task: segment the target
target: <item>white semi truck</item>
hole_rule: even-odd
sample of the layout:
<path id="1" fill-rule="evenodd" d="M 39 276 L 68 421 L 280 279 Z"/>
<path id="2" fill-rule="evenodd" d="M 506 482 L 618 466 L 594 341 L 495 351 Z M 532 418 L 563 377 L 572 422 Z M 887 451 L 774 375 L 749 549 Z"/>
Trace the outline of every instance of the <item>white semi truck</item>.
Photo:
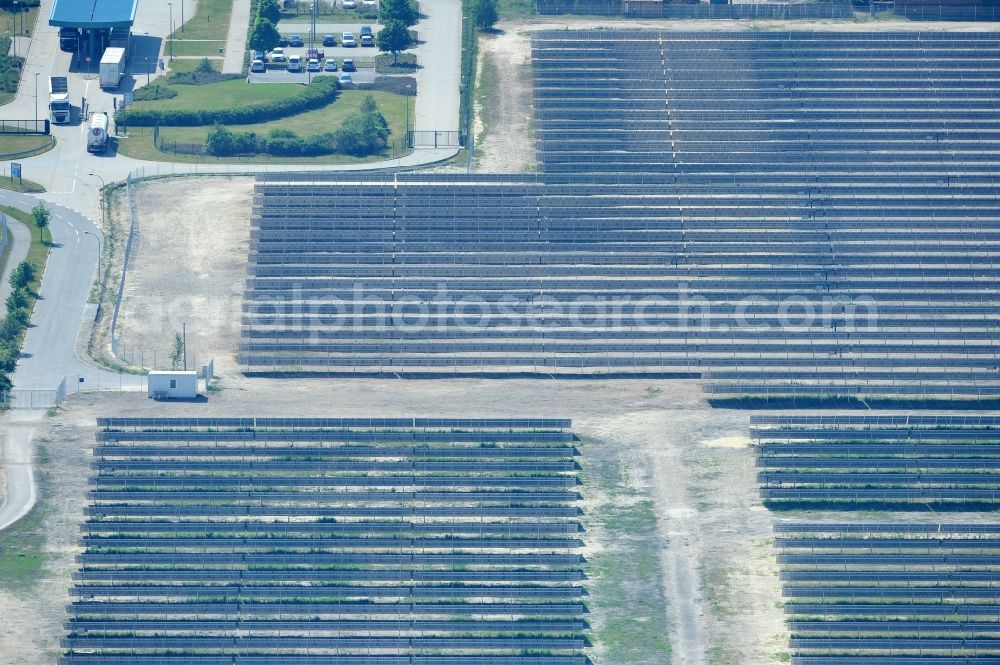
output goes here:
<path id="1" fill-rule="evenodd" d="M 52 122 L 58 124 L 65 124 L 71 122 L 72 108 L 69 98 L 68 85 L 68 81 L 67 77 L 54 76 L 49 76 L 49 88 L 50 94 L 49 109 Z"/>
<path id="2" fill-rule="evenodd" d="M 88 132 L 87 149 L 89 153 L 105 153 L 109 142 L 109 118 L 107 113 L 94 113 L 92 117 Z"/>
<path id="3" fill-rule="evenodd" d="M 100 85 L 101 89 L 117 89 L 120 83 L 125 74 L 126 66 L 126 49 L 118 47 L 108 47 L 101 58 L 99 71 Z"/>

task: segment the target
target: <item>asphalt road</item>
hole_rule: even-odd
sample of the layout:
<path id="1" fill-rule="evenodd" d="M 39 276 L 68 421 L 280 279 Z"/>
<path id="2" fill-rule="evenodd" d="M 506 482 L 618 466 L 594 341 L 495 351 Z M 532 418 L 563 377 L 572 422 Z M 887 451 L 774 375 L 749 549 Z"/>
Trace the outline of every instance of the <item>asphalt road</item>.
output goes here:
<path id="1" fill-rule="evenodd" d="M 87 302 L 97 269 L 99 229 L 90 219 L 65 207 L 47 204 L 52 212 L 50 227 L 53 243 L 28 332 L 13 380 L 16 389 L 53 390 L 66 378 L 68 393 L 78 389 L 97 390 L 142 389 L 140 378 L 101 369 L 83 361 L 76 354 L 77 339 L 88 308 Z M 11 192 L 0 192 L 0 203 L 28 211 L 39 201 L 35 197 Z"/>

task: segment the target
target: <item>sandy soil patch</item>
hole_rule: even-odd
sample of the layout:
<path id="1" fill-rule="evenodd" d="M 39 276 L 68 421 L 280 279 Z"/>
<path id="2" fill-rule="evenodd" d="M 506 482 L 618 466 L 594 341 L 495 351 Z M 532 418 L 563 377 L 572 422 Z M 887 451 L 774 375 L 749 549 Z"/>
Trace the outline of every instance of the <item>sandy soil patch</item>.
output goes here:
<path id="1" fill-rule="evenodd" d="M 186 323 L 189 368 L 197 368 L 214 356 L 218 372 L 223 374 L 234 369 L 239 342 L 242 300 L 248 262 L 249 233 L 253 179 L 249 177 L 202 177 L 154 180 L 141 183 L 134 188 L 137 214 L 137 227 L 118 325 L 119 339 L 118 358 L 127 364 L 149 368 L 169 369 L 173 338 Z"/>
<path id="2" fill-rule="evenodd" d="M 480 36 L 474 126 L 477 142 L 476 171 L 486 173 L 513 173 L 537 170 L 537 159 L 533 133 L 533 83 L 531 61 L 531 42 L 529 33 L 518 31 L 502 31 Z"/>

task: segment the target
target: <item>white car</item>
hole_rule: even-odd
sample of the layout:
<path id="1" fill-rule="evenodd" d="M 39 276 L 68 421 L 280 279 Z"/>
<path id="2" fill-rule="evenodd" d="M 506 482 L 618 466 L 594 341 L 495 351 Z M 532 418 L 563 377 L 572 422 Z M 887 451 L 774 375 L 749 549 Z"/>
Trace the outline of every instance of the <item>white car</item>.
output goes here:
<path id="1" fill-rule="evenodd" d="M 252 62 L 250 67 L 250 71 L 254 73 L 262 73 L 266 71 L 266 67 L 262 60 L 257 59 Z"/>
<path id="2" fill-rule="evenodd" d="M 343 85 L 344 84 L 352 84 L 353 80 L 350 74 L 342 73 L 339 78 L 339 83 Z"/>
<path id="3" fill-rule="evenodd" d="M 378 5 L 377 4 L 376 0 L 363 0 L 362 4 L 364 8 L 374 8 Z"/>
<path id="4" fill-rule="evenodd" d="M 307 70 L 310 72 L 321 72 L 321 66 L 318 59 L 312 58 L 307 61 Z"/>
<path id="5" fill-rule="evenodd" d="M 349 32 L 344 32 L 342 36 L 342 47 L 353 47 L 357 46 L 353 33 Z"/>
<path id="6" fill-rule="evenodd" d="M 275 47 L 270 53 L 270 60 L 273 62 L 287 62 L 287 57 L 284 52 L 282 47 Z"/>
<path id="7" fill-rule="evenodd" d="M 343 0 L 343 8 L 346 9 L 354 9 L 358 6 L 357 5 L 355 0 Z"/>

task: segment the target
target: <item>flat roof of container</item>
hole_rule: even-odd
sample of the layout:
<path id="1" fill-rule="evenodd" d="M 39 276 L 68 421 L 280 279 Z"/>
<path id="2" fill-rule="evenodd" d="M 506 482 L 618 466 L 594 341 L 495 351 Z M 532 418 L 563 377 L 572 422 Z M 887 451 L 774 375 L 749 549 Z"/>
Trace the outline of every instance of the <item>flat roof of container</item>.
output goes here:
<path id="1" fill-rule="evenodd" d="M 131 27 L 134 22 L 138 0 L 55 0 L 50 16 L 49 25 L 57 27 L 71 27 L 89 29 L 124 27 Z"/>

